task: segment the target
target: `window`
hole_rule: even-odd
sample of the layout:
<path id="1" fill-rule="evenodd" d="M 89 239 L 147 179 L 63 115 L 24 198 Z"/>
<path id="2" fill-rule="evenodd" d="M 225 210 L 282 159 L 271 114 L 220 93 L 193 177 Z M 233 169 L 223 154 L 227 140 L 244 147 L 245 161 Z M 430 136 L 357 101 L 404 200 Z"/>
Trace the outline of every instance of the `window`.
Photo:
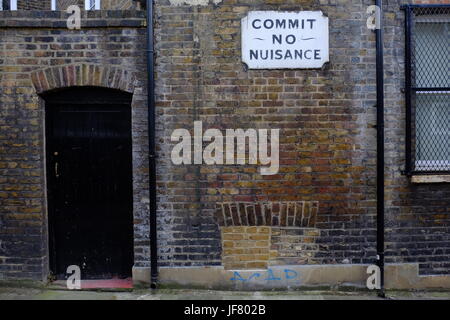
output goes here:
<path id="1" fill-rule="evenodd" d="M 406 105 L 406 174 L 411 175 L 415 174 L 450 173 L 450 5 L 407 5 L 403 7 L 406 11 L 406 79 L 405 83 Z"/>
<path id="2" fill-rule="evenodd" d="M 17 10 L 17 0 L 0 0 L 0 10 Z"/>
<path id="3" fill-rule="evenodd" d="M 100 0 L 84 0 L 85 6 L 85 10 L 100 10 L 101 6 Z M 61 8 L 59 8 L 59 1 L 55 0 L 51 0 L 51 10 L 61 10 Z"/>
<path id="4" fill-rule="evenodd" d="M 85 0 L 85 10 L 100 10 L 100 0 Z"/>

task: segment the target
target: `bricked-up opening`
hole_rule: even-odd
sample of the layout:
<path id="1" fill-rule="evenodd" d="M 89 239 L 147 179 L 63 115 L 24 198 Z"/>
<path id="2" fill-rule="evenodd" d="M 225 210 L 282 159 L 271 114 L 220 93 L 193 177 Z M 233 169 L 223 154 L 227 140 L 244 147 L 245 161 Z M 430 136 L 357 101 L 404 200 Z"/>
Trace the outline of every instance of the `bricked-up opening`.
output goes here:
<path id="1" fill-rule="evenodd" d="M 66 271 L 69 265 L 78 265 L 81 270 L 81 279 L 94 279 L 125 278 L 130 276 L 133 262 L 132 160 L 131 147 L 131 94 L 117 90 L 91 87 L 74 87 L 41 94 L 46 103 L 46 152 L 50 258 L 51 272 L 59 279 L 67 278 Z"/>

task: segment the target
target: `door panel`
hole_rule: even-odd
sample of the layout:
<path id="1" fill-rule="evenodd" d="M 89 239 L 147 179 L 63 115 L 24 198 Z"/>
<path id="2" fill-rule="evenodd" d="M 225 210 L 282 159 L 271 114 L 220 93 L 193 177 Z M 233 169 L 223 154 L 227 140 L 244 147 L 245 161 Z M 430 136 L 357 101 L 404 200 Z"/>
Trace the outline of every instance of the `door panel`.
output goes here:
<path id="1" fill-rule="evenodd" d="M 64 278 L 68 265 L 80 265 L 82 279 L 95 278 L 130 277 L 133 257 L 132 199 L 131 115 L 129 105 L 84 105 L 54 104 L 47 106 L 47 170 L 48 182 L 50 239 L 52 251 L 51 257 L 52 271 L 60 278 Z"/>

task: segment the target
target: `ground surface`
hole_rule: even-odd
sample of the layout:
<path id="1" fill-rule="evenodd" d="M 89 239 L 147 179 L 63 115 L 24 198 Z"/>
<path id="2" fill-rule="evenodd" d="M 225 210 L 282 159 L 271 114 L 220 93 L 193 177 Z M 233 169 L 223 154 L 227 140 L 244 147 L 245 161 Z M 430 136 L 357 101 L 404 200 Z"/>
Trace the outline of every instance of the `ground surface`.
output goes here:
<path id="1" fill-rule="evenodd" d="M 249 292 L 223 291 L 203 290 L 173 289 L 163 289 L 153 290 L 147 289 L 110 291 L 94 290 L 85 290 L 81 291 L 71 290 L 64 290 L 56 288 L 42 288 L 22 287 L 0 286 L 0 300 L 375 300 L 379 299 L 375 292 L 357 291 L 285 291 Z M 392 299 L 427 299 L 450 300 L 450 291 L 418 291 L 414 292 L 410 291 L 388 291 L 387 296 Z"/>

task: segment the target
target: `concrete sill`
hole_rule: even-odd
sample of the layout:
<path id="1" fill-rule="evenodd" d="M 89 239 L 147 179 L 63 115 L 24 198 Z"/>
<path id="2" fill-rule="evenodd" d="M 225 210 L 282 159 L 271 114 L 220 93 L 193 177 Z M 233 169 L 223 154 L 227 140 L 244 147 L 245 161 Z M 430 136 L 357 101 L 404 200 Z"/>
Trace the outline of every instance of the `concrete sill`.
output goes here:
<path id="1" fill-rule="evenodd" d="M 432 183 L 450 183 L 450 175 L 414 175 L 412 176 L 411 177 L 411 183 L 417 184 Z"/>

